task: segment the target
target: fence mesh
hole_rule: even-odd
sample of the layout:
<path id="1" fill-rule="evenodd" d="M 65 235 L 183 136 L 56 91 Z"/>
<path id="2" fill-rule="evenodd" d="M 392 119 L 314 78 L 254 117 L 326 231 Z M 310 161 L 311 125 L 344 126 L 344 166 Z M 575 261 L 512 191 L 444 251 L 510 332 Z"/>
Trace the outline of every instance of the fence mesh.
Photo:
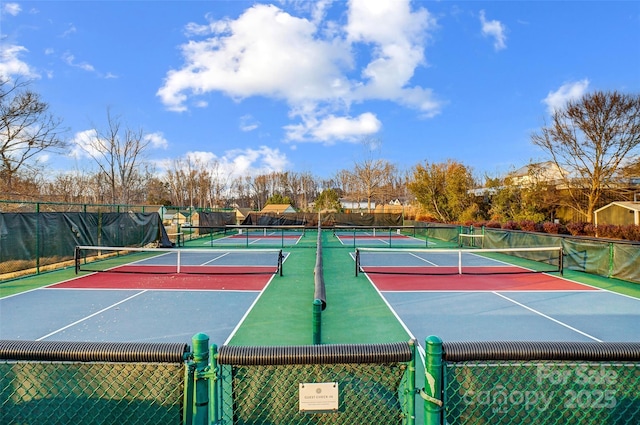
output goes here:
<path id="1" fill-rule="evenodd" d="M 445 370 L 446 423 L 454 424 L 517 424 L 521 423 L 550 424 L 578 423 L 583 424 L 640 424 L 640 402 L 637 391 L 640 386 L 640 365 L 635 363 L 523 362 L 485 362 L 469 361 L 457 363 L 446 363 Z"/>
<path id="2" fill-rule="evenodd" d="M 215 409 L 220 425 L 243 424 L 343 424 L 368 423 L 393 424 L 413 424 L 415 417 L 415 356 L 412 343 L 394 343 L 390 344 L 356 345 L 323 345 L 280 347 L 221 347 L 214 379 L 219 389 L 219 404 Z M 323 393 L 323 385 L 333 388 L 333 392 Z M 333 403 L 322 403 L 329 400 Z"/>
<path id="3" fill-rule="evenodd" d="M 133 423 L 137 424 L 182 423 L 182 409 L 184 370 L 183 364 L 157 363 L 147 363 L 8 361 L 0 361 L 0 423 L 8 425 L 29 424 L 61 424 L 78 423 L 95 425 Z"/>
<path id="4" fill-rule="evenodd" d="M 355 364 L 236 366 L 226 365 L 222 367 L 220 379 L 222 383 L 222 420 L 219 424 L 276 424 L 293 423 L 302 425 L 307 424 L 353 424 L 360 423 L 403 424 L 407 417 L 406 408 L 403 402 L 401 384 L 407 368 L 406 364 L 397 363 L 393 364 Z M 337 412 L 319 413 L 304 413 L 299 410 L 299 383 L 338 382 L 339 407 Z"/>

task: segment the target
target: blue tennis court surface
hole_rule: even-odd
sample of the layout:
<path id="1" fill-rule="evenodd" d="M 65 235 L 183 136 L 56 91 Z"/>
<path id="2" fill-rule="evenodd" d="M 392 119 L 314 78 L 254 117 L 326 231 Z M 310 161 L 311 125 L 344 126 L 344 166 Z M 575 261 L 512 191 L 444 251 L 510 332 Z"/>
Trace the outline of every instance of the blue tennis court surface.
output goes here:
<path id="1" fill-rule="evenodd" d="M 0 300 L 0 307 L 3 317 L 0 335 L 2 339 L 73 341 L 135 341 L 148 342 L 189 341 L 193 335 L 199 332 L 206 332 L 215 341 L 225 342 L 260 293 L 256 291 L 189 291 L 131 290 L 53 289 L 44 288 Z"/>
<path id="2" fill-rule="evenodd" d="M 437 335 L 447 341 L 499 341 L 503 340 L 526 341 L 640 341 L 640 300 L 630 297 L 606 291 L 597 290 L 580 292 L 549 291 L 481 292 L 414 292 L 406 291 L 398 292 L 386 291 L 381 293 L 411 333 L 417 337 L 426 334 Z"/>

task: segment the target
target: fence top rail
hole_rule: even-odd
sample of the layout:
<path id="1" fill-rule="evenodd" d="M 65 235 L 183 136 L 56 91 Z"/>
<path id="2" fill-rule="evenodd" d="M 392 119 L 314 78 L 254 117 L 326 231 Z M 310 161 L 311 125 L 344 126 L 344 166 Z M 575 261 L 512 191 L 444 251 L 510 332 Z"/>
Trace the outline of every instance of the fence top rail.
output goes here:
<path id="1" fill-rule="evenodd" d="M 412 342 L 400 342 L 398 343 L 372 344 L 337 344 L 294 346 L 221 346 L 218 352 L 218 363 L 225 364 L 247 366 L 286 365 L 301 364 L 338 364 L 361 363 L 378 363 L 409 362 L 413 357 Z"/>
<path id="2" fill-rule="evenodd" d="M 128 362 L 179 363 L 183 362 L 185 354 L 189 351 L 188 345 L 183 343 L 151 343 L 129 342 L 80 342 L 0 340 L 0 359 L 5 360 L 48 361 L 101 362 Z"/>
<path id="3" fill-rule="evenodd" d="M 550 342 L 528 341 L 484 341 L 474 342 L 443 342 L 444 360 L 448 362 L 459 362 L 480 360 L 525 361 L 626 361 L 636 362 L 640 361 L 640 342 Z"/>

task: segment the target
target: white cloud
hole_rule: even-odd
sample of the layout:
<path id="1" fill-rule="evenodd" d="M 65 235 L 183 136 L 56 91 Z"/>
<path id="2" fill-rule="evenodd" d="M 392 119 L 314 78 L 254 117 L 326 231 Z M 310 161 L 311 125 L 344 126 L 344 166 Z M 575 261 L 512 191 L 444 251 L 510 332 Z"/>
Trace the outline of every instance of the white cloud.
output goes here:
<path id="1" fill-rule="evenodd" d="M 235 21 L 221 21 L 212 23 L 210 27 L 216 36 L 203 41 L 191 41 L 181 48 L 187 64 L 181 69 L 168 72 L 164 85 L 157 93 L 169 109 L 180 111 L 186 109 L 185 103 L 188 94 L 198 94 L 217 90 L 237 100 L 251 96 L 265 96 L 285 99 L 294 102 L 299 98 L 310 98 L 320 100 L 333 97 L 325 90 L 331 81 L 341 77 L 337 64 L 347 53 L 344 48 L 322 40 L 315 40 L 313 36 L 316 28 L 307 20 L 294 17 L 271 5 L 257 5 L 249 9 Z"/>
<path id="2" fill-rule="evenodd" d="M 562 109 L 568 101 L 576 100 L 582 97 L 587 90 L 590 82 L 587 78 L 579 81 L 563 84 L 557 91 L 549 92 L 543 102 L 547 107 L 547 112 L 551 115 L 557 110 Z"/>
<path id="3" fill-rule="evenodd" d="M 143 136 L 143 141 L 149 141 L 151 146 L 154 148 L 162 149 L 166 149 L 168 146 L 168 141 L 164 137 L 164 135 L 160 132 L 153 133 L 149 133 Z"/>
<path id="4" fill-rule="evenodd" d="M 310 139 L 323 142 L 326 144 L 333 144 L 337 141 L 343 140 L 353 142 L 359 141 L 364 136 L 374 134 L 378 132 L 383 125 L 374 114 L 367 112 L 356 117 L 327 115 L 319 119 L 309 117 L 301 124 L 290 125 L 285 127 L 288 133 L 289 140 L 303 142 Z"/>
<path id="5" fill-rule="evenodd" d="M 82 62 L 78 63 L 75 61 L 75 57 L 72 53 L 67 52 L 62 55 L 62 60 L 70 66 L 74 67 L 90 72 L 94 72 L 95 68 L 90 64 L 86 62 Z"/>
<path id="6" fill-rule="evenodd" d="M 76 33 L 77 31 L 76 27 L 72 24 L 69 24 L 67 29 L 59 36 L 62 38 L 66 38 L 72 34 Z"/>
<path id="7" fill-rule="evenodd" d="M 285 154 L 281 153 L 278 149 L 274 149 L 266 146 L 262 146 L 257 149 L 250 148 L 242 149 L 236 149 L 227 151 L 220 157 L 211 152 L 197 151 L 188 152 L 185 156 L 192 164 L 196 164 L 207 167 L 213 172 L 223 176 L 227 176 L 231 178 L 249 176 L 253 176 L 286 170 L 290 164 Z M 175 162 L 170 160 L 164 160 L 157 163 L 158 168 L 166 170 L 173 166 Z"/>
<path id="8" fill-rule="evenodd" d="M 17 3 L 5 3 L 2 8 L 2 11 L 7 14 L 14 16 L 16 16 L 22 11 L 21 6 Z"/>
<path id="9" fill-rule="evenodd" d="M 23 46 L 0 43 L 0 77 L 5 78 L 18 77 L 39 78 L 39 75 L 26 63 L 19 57 L 24 53 L 29 51 Z"/>
<path id="10" fill-rule="evenodd" d="M 480 18 L 482 29 L 482 34 L 485 36 L 491 37 L 495 40 L 493 45 L 495 50 L 501 50 L 506 48 L 506 26 L 499 21 L 495 20 L 486 20 L 485 11 L 481 9 L 480 14 Z"/>
<path id="11" fill-rule="evenodd" d="M 241 117 L 240 118 L 240 130 L 246 132 L 252 131 L 256 129 L 260 126 L 260 124 L 252 115 L 248 114 Z"/>
<path id="12" fill-rule="evenodd" d="M 238 101 L 248 97 L 261 96 L 285 101 L 290 108 L 289 119 L 297 122 L 285 127 L 287 140 L 328 142 L 355 136 L 354 131 L 366 136 L 373 129 L 380 129 L 380 124 L 372 111 L 354 119 L 349 115 L 350 104 L 372 100 L 390 101 L 418 110 L 422 116 L 432 116 L 438 113 L 440 105 L 429 88 L 411 87 L 411 80 L 417 67 L 425 65 L 424 42 L 435 23 L 426 10 L 412 11 L 408 0 L 390 2 L 382 0 L 351 0 L 348 4 L 348 22 L 344 26 L 325 19 L 331 0 L 325 0 L 312 5 L 300 4 L 311 15 L 310 19 L 295 16 L 273 5 L 256 4 L 236 19 L 211 20 L 207 26 L 192 23 L 187 26 L 187 34 L 208 38 L 190 41 L 181 46 L 184 62 L 182 68 L 169 71 L 157 95 L 168 109 L 180 112 L 197 105 L 199 95 L 216 91 Z M 370 62 L 357 69 L 357 57 L 371 57 Z"/>
<path id="13" fill-rule="evenodd" d="M 71 148 L 68 154 L 69 157 L 79 160 L 86 158 L 92 158 L 100 156 L 99 144 L 97 142 L 100 136 L 94 128 L 76 133 L 70 141 Z M 143 142 L 149 141 L 151 147 L 157 149 L 166 149 L 168 146 L 168 142 L 161 132 L 143 134 Z M 107 143 L 104 144 L 106 150 Z"/>
<path id="14" fill-rule="evenodd" d="M 94 128 L 79 132 L 78 131 L 70 141 L 70 150 L 68 156 L 77 160 L 85 158 L 90 158 L 99 154 L 98 150 L 93 149 L 94 144 L 93 142 L 99 136 Z"/>

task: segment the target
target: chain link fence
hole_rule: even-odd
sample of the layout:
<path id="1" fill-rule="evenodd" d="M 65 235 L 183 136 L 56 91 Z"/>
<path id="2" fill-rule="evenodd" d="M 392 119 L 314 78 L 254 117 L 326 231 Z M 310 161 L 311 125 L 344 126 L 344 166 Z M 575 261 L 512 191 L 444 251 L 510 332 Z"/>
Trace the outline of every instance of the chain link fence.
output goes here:
<path id="1" fill-rule="evenodd" d="M 520 362 L 488 363 L 484 362 L 447 363 L 445 370 L 446 390 L 446 419 L 448 423 L 481 424 L 510 424 L 533 423 L 542 425 L 576 423 L 583 425 L 620 424 L 640 424 L 640 401 L 637 396 L 640 385 L 640 366 L 632 363 Z"/>
<path id="2" fill-rule="evenodd" d="M 193 340 L 193 353 L 186 345 L 174 344 L 24 342 L 0 341 L 0 424 L 185 424 L 247 425 L 268 424 L 350 424 L 369 423 L 410 425 L 477 424 L 640 424 L 640 343 L 551 343 L 547 342 L 443 343 L 436 337 L 428 337 L 426 349 L 425 389 L 416 388 L 414 343 L 358 345 L 322 345 L 287 347 L 210 347 L 208 337 L 199 333 Z M 418 407 L 416 400 L 425 399 Z"/>
<path id="3" fill-rule="evenodd" d="M 0 341 L 0 423 L 8 425 L 81 423 L 93 425 L 120 424 L 177 424 L 181 422 L 184 393 L 184 353 L 189 349 L 186 344 L 58 342 L 54 341 Z"/>
<path id="4" fill-rule="evenodd" d="M 68 424 L 72 423 L 87 424 L 177 424 L 181 422 L 181 410 L 183 394 L 183 364 L 94 362 L 88 363 L 48 362 L 1 362 L 0 366 L 2 406 L 0 416 L 0 424 Z"/>
<path id="5" fill-rule="evenodd" d="M 194 417 L 198 417 L 198 399 L 201 411 L 208 408 L 209 420 L 220 425 L 244 424 L 352 424 L 356 423 L 415 424 L 415 350 L 413 342 L 386 344 L 357 345 L 350 344 L 277 347 L 221 347 L 219 353 L 215 347 L 207 357 L 205 350 L 209 340 L 194 340 L 194 383 L 186 387 L 194 389 L 193 400 Z M 198 377 L 208 380 L 211 393 L 209 398 L 198 394 Z M 205 397 L 212 402 L 208 407 L 203 407 Z"/>
<path id="6" fill-rule="evenodd" d="M 220 425 L 227 424 L 243 424 L 248 425 L 293 423 L 302 425 L 309 424 L 355 424 L 359 423 L 402 424 L 407 423 L 407 413 L 402 398 L 402 381 L 407 368 L 407 364 L 396 363 L 392 364 L 352 364 L 253 366 L 238 366 L 224 365 L 221 369 L 220 379 L 223 385 Z M 302 411 L 299 405 L 300 383 L 335 383 L 339 398 L 337 411 L 324 412 Z"/>
<path id="7" fill-rule="evenodd" d="M 443 367 L 441 371 L 431 370 L 432 375 L 441 373 L 444 383 L 443 387 L 444 408 L 442 412 L 443 423 L 456 424 L 511 424 L 532 423 L 543 425 L 578 423 L 582 425 L 621 424 L 640 424 L 640 343 L 482 342 L 444 343 L 442 349 Z"/>

